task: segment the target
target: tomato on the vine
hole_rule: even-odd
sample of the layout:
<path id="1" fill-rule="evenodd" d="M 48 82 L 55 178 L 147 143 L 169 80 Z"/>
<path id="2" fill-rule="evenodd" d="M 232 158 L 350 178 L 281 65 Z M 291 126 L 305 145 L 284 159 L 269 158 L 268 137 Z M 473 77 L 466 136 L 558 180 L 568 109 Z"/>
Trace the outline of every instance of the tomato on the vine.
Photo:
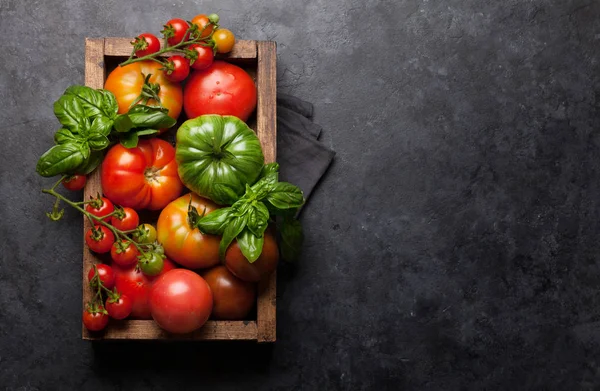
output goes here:
<path id="1" fill-rule="evenodd" d="M 132 311 L 133 306 L 133 302 L 127 295 L 118 294 L 113 297 L 109 297 L 105 303 L 105 307 L 107 311 L 109 316 L 115 319 L 119 320 L 124 319 L 130 315 Z"/>
<path id="2" fill-rule="evenodd" d="M 96 274 L 96 269 L 99 278 L 103 286 L 109 290 L 113 288 L 115 284 L 115 275 L 113 269 L 109 265 L 103 264 L 97 264 L 89 270 L 88 275 L 88 280 L 91 284 Z"/>
<path id="3" fill-rule="evenodd" d="M 114 243 L 111 249 L 111 257 L 114 262 L 118 265 L 123 267 L 127 267 L 135 264 L 140 253 L 136 246 L 130 242 L 126 240 L 122 240 Z"/>
<path id="4" fill-rule="evenodd" d="M 137 231 L 133 235 L 133 239 L 138 243 L 143 244 L 147 244 L 154 243 L 157 239 L 157 230 L 153 225 L 145 223 L 139 226 Z"/>
<path id="5" fill-rule="evenodd" d="M 190 22 L 198 27 L 198 34 L 200 34 L 200 38 L 205 38 L 209 37 L 212 32 L 214 28 L 214 24 L 211 23 L 211 19 L 207 15 L 203 14 L 199 14 L 194 17 Z M 215 24 L 219 20 L 213 21 Z"/>
<path id="6" fill-rule="evenodd" d="M 185 40 L 189 40 L 189 32 L 187 35 L 186 32 L 190 27 L 185 20 L 177 18 L 170 20 L 164 25 L 164 28 L 161 32 L 166 39 L 169 46 L 173 46 L 178 44 Z"/>
<path id="7" fill-rule="evenodd" d="M 150 33 L 143 33 L 136 37 L 132 44 L 134 47 L 136 57 L 142 57 L 158 52 L 160 49 L 160 40 L 154 35 Z"/>
<path id="8" fill-rule="evenodd" d="M 161 273 L 164 266 L 164 255 L 159 254 L 155 252 L 147 252 L 139 258 L 138 264 L 141 270 L 145 275 L 150 276 L 156 276 Z"/>
<path id="9" fill-rule="evenodd" d="M 231 31 L 227 29 L 223 29 L 219 28 L 213 34 L 212 38 L 216 44 L 216 48 L 218 53 L 228 53 L 232 50 L 235 43 L 235 36 Z"/>
<path id="10" fill-rule="evenodd" d="M 62 182 L 63 186 L 67 189 L 71 191 L 78 191 L 84 188 L 85 185 L 87 180 L 85 175 L 77 174 L 65 178 Z"/>
<path id="11" fill-rule="evenodd" d="M 149 304 L 149 293 L 152 285 L 157 277 L 153 277 L 147 276 L 136 266 L 124 268 L 114 265 L 115 275 L 115 285 L 117 290 L 120 294 L 128 296 L 132 302 L 132 309 L 131 316 L 140 319 L 151 319 Z M 162 272 L 159 276 L 175 268 L 174 263 L 167 259 L 164 259 L 164 264 Z"/>
<path id="12" fill-rule="evenodd" d="M 101 183 L 105 196 L 118 204 L 135 209 L 146 209 L 157 210 L 161 209 L 174 199 L 178 197 L 183 189 L 183 185 L 177 173 L 177 164 L 175 158 L 175 148 L 167 141 L 157 138 L 146 140 L 140 140 L 136 148 L 127 148 L 119 144 L 114 145 L 107 153 L 102 163 L 101 178 Z"/>
<path id="13" fill-rule="evenodd" d="M 101 305 L 96 307 L 89 307 L 84 310 L 83 315 L 83 322 L 86 328 L 91 331 L 98 331 L 102 330 L 107 326 L 109 319 L 105 309 Z"/>
<path id="14" fill-rule="evenodd" d="M 186 54 L 186 58 L 189 58 L 191 63 L 191 68 L 198 70 L 206 69 L 212 64 L 214 59 L 214 55 L 213 51 L 210 46 L 205 46 L 201 44 L 192 44 L 187 47 L 188 50 L 190 50 L 196 54 L 189 54 L 191 55 Z"/>
<path id="15" fill-rule="evenodd" d="M 114 206 L 112 202 L 108 198 L 104 197 L 100 197 L 91 201 L 86 205 L 85 210 L 93 215 L 97 217 L 102 217 L 111 214 L 114 210 Z M 106 222 L 110 222 L 111 218 L 110 216 L 103 219 Z"/>
<path id="16" fill-rule="evenodd" d="M 138 226 L 139 222 L 139 216 L 137 212 L 133 209 L 128 207 L 122 207 L 124 208 L 117 209 L 115 214 L 111 216 L 111 224 L 117 229 L 123 231 L 127 231 L 134 230 Z"/>
<path id="17" fill-rule="evenodd" d="M 165 73 L 165 77 L 169 80 L 173 82 L 180 82 L 187 78 L 190 72 L 190 67 L 189 60 L 182 56 L 178 55 L 175 55 L 168 58 L 164 69 Z"/>
<path id="18" fill-rule="evenodd" d="M 106 226 L 97 225 L 96 226 L 88 230 L 85 236 L 86 243 L 91 250 L 97 253 L 106 253 L 110 251 L 113 244 L 115 240 L 114 235 Z"/>

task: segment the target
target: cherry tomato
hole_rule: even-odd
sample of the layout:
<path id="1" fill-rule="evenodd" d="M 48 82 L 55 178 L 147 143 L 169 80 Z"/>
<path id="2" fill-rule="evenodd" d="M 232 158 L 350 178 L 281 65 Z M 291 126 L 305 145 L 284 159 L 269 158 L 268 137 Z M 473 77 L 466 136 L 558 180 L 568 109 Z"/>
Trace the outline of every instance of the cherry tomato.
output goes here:
<path id="1" fill-rule="evenodd" d="M 262 253 L 254 263 L 250 263 L 242 253 L 236 241 L 233 242 L 227 250 L 225 257 L 225 265 L 235 276 L 245 281 L 258 282 L 264 276 L 276 269 L 279 258 L 279 253 L 276 241 L 272 233 L 268 229 L 264 234 L 264 241 Z"/>
<path id="2" fill-rule="evenodd" d="M 155 252 L 149 252 L 140 258 L 138 264 L 143 273 L 148 276 L 156 276 L 161 273 L 164 266 L 164 256 Z"/>
<path id="3" fill-rule="evenodd" d="M 116 67 L 108 76 L 105 83 L 104 88 L 115 95 L 119 107 L 118 113 L 123 114 L 128 112 L 130 106 L 141 102 L 142 90 L 145 84 L 145 76 L 151 75 L 148 81 L 151 89 L 158 90 L 157 96 L 160 100 L 161 105 L 168 109 L 168 115 L 176 120 L 181 113 L 182 105 L 182 86 L 178 83 L 173 83 L 165 77 L 165 73 L 161 69 L 163 65 L 151 60 L 145 60 L 122 66 Z M 158 105 L 155 99 L 149 99 L 147 105 Z"/>
<path id="4" fill-rule="evenodd" d="M 213 32 L 214 26 L 210 21 L 209 17 L 204 14 L 198 14 L 190 21 L 198 27 L 198 33 L 200 34 L 200 38 L 207 38 Z"/>
<path id="5" fill-rule="evenodd" d="M 147 244 L 154 243 L 157 239 L 157 232 L 156 228 L 152 225 L 147 223 L 139 226 L 138 231 L 133 234 L 133 239 L 138 243 L 143 244 Z"/>
<path id="6" fill-rule="evenodd" d="M 225 266 L 219 265 L 205 272 L 203 276 L 211 289 L 213 296 L 213 302 L 212 317 L 216 319 L 233 320 L 237 320 L 244 319 L 252 309 L 256 301 L 256 284 L 241 280 L 234 276 Z"/>
<path id="7" fill-rule="evenodd" d="M 139 216 L 137 212 L 133 209 L 125 206 L 122 210 L 122 216 L 120 212 L 111 216 L 111 224 L 117 229 L 124 231 L 129 231 L 134 229 L 138 226 L 139 222 Z"/>
<path id="8" fill-rule="evenodd" d="M 99 200 L 97 199 L 90 203 L 86 204 L 85 210 L 95 216 L 100 217 L 106 216 L 114 211 L 114 205 L 109 199 L 105 197 L 101 197 Z M 109 215 L 108 217 L 104 218 L 103 221 L 110 222 L 111 218 Z"/>
<path id="9" fill-rule="evenodd" d="M 154 35 L 150 33 L 143 33 L 138 36 L 132 43 L 134 47 L 135 51 L 135 56 L 139 58 L 158 52 L 160 49 L 160 40 Z"/>
<path id="10" fill-rule="evenodd" d="M 219 208 L 216 204 L 193 193 L 189 193 L 173 201 L 162 210 L 157 223 L 158 242 L 164 247 L 165 254 L 172 260 L 188 268 L 194 269 L 211 267 L 219 263 L 219 249 L 220 237 L 212 235 L 204 235 L 197 228 L 191 229 L 188 220 L 188 207 L 191 199 L 191 204 L 200 214 L 205 213 L 207 214 Z"/>
<path id="11" fill-rule="evenodd" d="M 246 122 L 256 107 L 257 97 L 257 91 L 253 80 L 241 67 L 222 61 L 214 61 L 210 67 L 204 70 L 197 70 L 193 72 L 187 81 L 184 91 L 184 109 L 189 119 L 195 118 L 201 115 L 208 114 L 233 115 Z"/>
<path id="12" fill-rule="evenodd" d="M 194 69 L 199 70 L 206 69 L 212 64 L 214 59 L 214 55 L 213 51 L 210 47 L 204 46 L 200 44 L 190 44 L 187 49 L 196 52 L 195 57 L 193 61 L 190 66 Z"/>
<path id="13" fill-rule="evenodd" d="M 179 55 L 175 55 L 167 58 L 167 64 L 165 67 L 165 77 L 169 80 L 173 82 L 180 82 L 187 78 L 190 72 L 190 68 L 189 61 L 184 57 Z"/>
<path id="14" fill-rule="evenodd" d="M 63 186 L 67 189 L 71 191 L 78 191 L 84 188 L 85 185 L 87 180 L 85 175 L 76 174 L 65 178 L 62 182 Z"/>
<path id="15" fill-rule="evenodd" d="M 132 301 L 129 297 L 125 295 L 119 294 L 118 297 L 112 298 L 108 298 L 105 304 L 105 307 L 107 311 L 109 316 L 115 319 L 119 320 L 124 319 L 130 315 L 132 311 L 133 305 Z"/>
<path id="16" fill-rule="evenodd" d="M 186 34 L 186 32 L 190 27 L 186 21 L 182 19 L 176 18 L 167 22 L 164 26 L 164 28 L 161 32 L 166 39 L 169 46 L 173 46 L 178 44 L 183 41 L 187 41 L 189 38 L 189 34 Z"/>
<path id="17" fill-rule="evenodd" d="M 102 306 L 100 306 L 94 310 L 87 308 L 83 313 L 83 322 L 86 328 L 91 331 L 99 331 L 104 329 L 108 325 L 109 318 L 106 312 Z"/>
<path id="18" fill-rule="evenodd" d="M 116 144 L 109 150 L 102 163 L 101 183 L 105 196 L 118 204 L 135 209 L 146 209 L 157 210 L 161 209 L 180 195 L 183 186 L 177 172 L 177 164 L 175 158 L 175 148 L 167 141 L 157 138 L 153 138 L 149 140 L 140 140 L 137 147 L 128 149 L 120 144 Z"/>
<path id="19" fill-rule="evenodd" d="M 109 229 L 104 226 L 96 225 L 95 227 L 88 230 L 85 236 L 86 243 L 90 249 L 95 252 L 100 254 L 109 252 L 115 240 L 113 233 Z"/>
<path id="20" fill-rule="evenodd" d="M 103 264 L 98 264 L 94 266 L 96 266 L 97 272 L 101 282 L 104 287 L 110 290 L 114 288 L 115 282 L 115 274 L 113 270 L 109 265 Z M 88 273 L 88 281 L 91 282 L 96 273 L 94 267 L 91 267 Z"/>
<path id="21" fill-rule="evenodd" d="M 235 39 L 234 35 L 231 31 L 227 29 L 223 29 L 219 28 L 214 33 L 212 37 L 216 44 L 216 48 L 218 53 L 229 53 L 232 49 L 235 43 Z"/>
<path id="22" fill-rule="evenodd" d="M 117 290 L 120 294 L 128 296 L 132 302 L 132 309 L 131 316 L 140 319 L 151 319 L 149 303 L 149 295 L 151 287 L 154 282 L 158 277 L 151 277 L 147 276 L 135 266 L 124 268 L 115 265 L 113 268 L 115 272 L 115 285 Z M 164 266 L 161 275 L 175 268 L 174 263 L 164 258 Z"/>
<path id="23" fill-rule="evenodd" d="M 213 300 L 210 288 L 204 279 L 193 271 L 182 269 L 175 269 L 164 274 L 158 278 L 151 289 L 149 298 L 152 317 L 162 328 L 171 333 L 188 333 L 200 328 L 208 319 L 212 310 Z"/>
<path id="24" fill-rule="evenodd" d="M 132 244 L 125 240 L 114 243 L 111 249 L 111 257 L 114 262 L 118 265 L 124 267 L 131 266 L 137 263 L 139 254 L 139 250 Z"/>

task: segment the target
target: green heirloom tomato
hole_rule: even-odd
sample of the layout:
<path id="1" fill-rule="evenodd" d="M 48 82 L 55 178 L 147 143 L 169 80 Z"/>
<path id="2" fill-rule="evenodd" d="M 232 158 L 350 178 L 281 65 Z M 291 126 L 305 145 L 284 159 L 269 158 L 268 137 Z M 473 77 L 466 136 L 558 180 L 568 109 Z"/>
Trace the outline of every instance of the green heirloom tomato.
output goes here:
<path id="1" fill-rule="evenodd" d="M 245 193 L 246 184 L 252 185 L 258 177 L 264 164 L 264 158 L 260 142 L 254 131 L 238 118 L 233 116 L 204 115 L 187 121 L 181 125 L 177 133 L 176 158 L 178 165 L 178 173 L 183 183 L 191 190 L 201 196 L 208 198 L 221 205 L 230 205 Z"/>

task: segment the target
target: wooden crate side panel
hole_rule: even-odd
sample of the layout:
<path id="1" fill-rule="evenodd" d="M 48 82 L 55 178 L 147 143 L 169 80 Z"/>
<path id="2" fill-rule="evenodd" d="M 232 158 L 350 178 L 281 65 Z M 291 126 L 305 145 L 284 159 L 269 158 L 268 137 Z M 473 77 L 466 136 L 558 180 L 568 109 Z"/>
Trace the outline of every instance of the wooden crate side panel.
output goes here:
<path id="1" fill-rule="evenodd" d="M 102 88 L 105 80 L 104 57 L 104 39 L 91 39 L 87 38 L 85 42 L 85 85 L 92 88 Z M 82 272 L 83 304 L 84 309 L 86 304 L 91 300 L 92 294 L 88 284 L 87 273 L 94 263 L 96 263 L 94 255 L 84 243 L 83 248 L 83 268 Z M 99 193 L 101 193 L 100 176 L 100 167 L 88 176 L 88 180 L 84 189 L 84 200 Z M 91 227 L 90 222 L 84 216 L 82 240 L 85 236 L 85 234 Z M 90 339 L 91 335 L 82 322 L 82 339 Z"/>
<path id="2" fill-rule="evenodd" d="M 258 96 L 257 109 L 257 134 L 261 142 L 266 163 L 275 162 L 276 158 L 276 43 L 271 41 L 257 41 L 258 58 L 257 81 Z M 276 271 L 268 277 L 260 281 L 257 312 L 258 342 L 274 342 L 276 338 Z"/>

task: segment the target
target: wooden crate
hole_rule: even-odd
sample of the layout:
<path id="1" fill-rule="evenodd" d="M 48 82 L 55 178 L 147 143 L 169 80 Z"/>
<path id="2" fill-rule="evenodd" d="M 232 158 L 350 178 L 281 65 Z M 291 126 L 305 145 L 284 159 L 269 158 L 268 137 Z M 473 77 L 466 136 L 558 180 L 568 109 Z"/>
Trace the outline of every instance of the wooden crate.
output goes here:
<path id="1" fill-rule="evenodd" d="M 261 342 L 274 342 L 276 337 L 276 272 L 258 283 L 258 290 L 256 320 L 234 321 L 216 321 L 210 320 L 200 329 L 190 334 L 176 335 L 165 332 L 152 320 L 137 320 L 111 321 L 106 330 L 99 333 L 89 332 L 82 324 L 82 338 L 88 340 L 168 340 L 173 339 L 196 340 L 247 340 Z M 271 41 L 237 41 L 231 53 L 220 58 L 244 67 L 255 79 L 258 92 L 256 118 L 249 121 L 249 125 L 255 130 L 261 142 L 266 163 L 274 162 L 276 158 L 276 44 Z M 128 58 L 131 52 L 130 38 L 88 38 L 85 42 L 85 85 L 94 88 L 103 88 L 105 78 L 114 66 Z M 83 264 L 83 306 L 91 299 L 92 293 L 88 285 L 87 274 L 93 264 L 102 261 L 84 245 Z M 84 192 L 85 200 L 101 192 L 100 167 L 89 176 Z M 84 218 L 84 233 L 91 228 L 89 221 Z"/>

